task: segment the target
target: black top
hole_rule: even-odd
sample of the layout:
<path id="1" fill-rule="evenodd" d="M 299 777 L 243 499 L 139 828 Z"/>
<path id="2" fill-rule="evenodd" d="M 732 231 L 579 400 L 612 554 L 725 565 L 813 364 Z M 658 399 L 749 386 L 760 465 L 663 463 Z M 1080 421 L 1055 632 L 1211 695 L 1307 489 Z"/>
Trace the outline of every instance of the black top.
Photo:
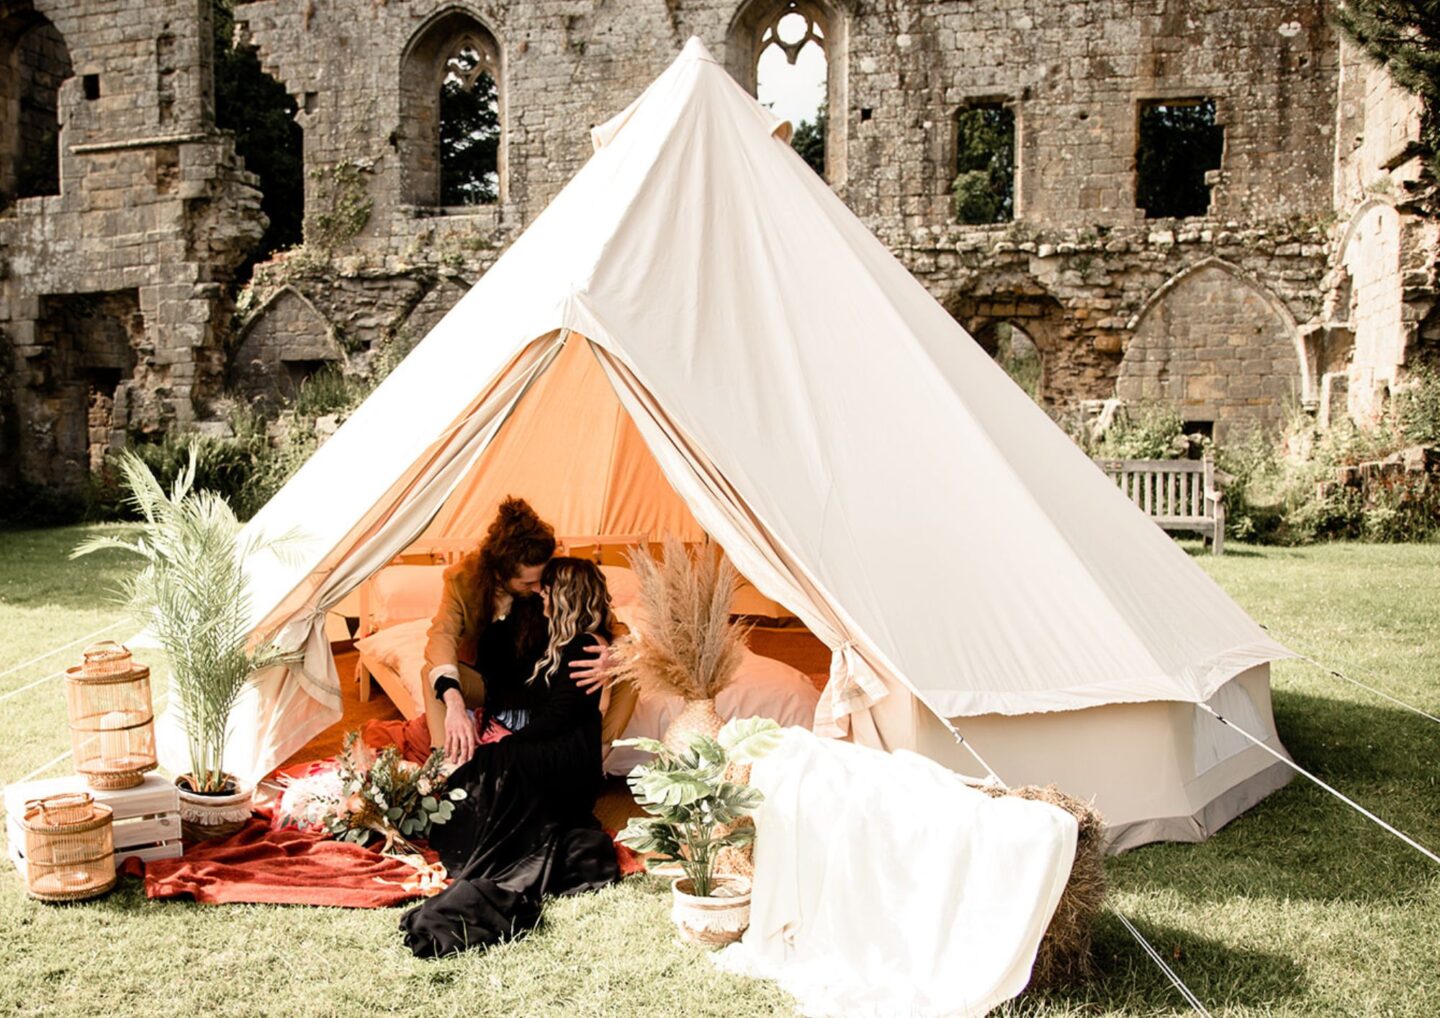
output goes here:
<path id="1" fill-rule="evenodd" d="M 417 956 L 441 955 L 500 942 L 533 927 L 539 920 L 543 897 L 595 890 L 619 879 L 614 843 L 592 817 L 601 777 L 599 696 L 581 691 L 570 677 L 569 663 L 588 654 L 593 635 L 583 634 L 568 642 L 553 676 L 527 684 L 535 658 L 521 675 L 518 668 L 487 674 L 487 709 L 496 703 L 530 707 L 530 722 L 503 740 L 478 746 L 472 758 L 453 772 L 448 785 L 468 790 L 449 821 L 432 829 L 429 839 L 454 882 L 444 891 L 404 915 L 401 922 L 407 944 Z"/>
<path id="2" fill-rule="evenodd" d="M 517 676 L 522 680 L 528 677 L 544 651 L 548 630 L 541 600 L 538 596 L 513 597 L 510 610 L 505 618 L 492 621 L 480 632 L 474 660 L 462 662 L 480 673 L 485 682 L 487 707 L 490 702 L 492 688 L 512 686 Z M 445 675 L 434 683 L 434 692 L 437 699 L 442 699 L 449 688 L 460 688 L 459 681 Z M 508 705 L 496 705 L 497 710 Z"/>

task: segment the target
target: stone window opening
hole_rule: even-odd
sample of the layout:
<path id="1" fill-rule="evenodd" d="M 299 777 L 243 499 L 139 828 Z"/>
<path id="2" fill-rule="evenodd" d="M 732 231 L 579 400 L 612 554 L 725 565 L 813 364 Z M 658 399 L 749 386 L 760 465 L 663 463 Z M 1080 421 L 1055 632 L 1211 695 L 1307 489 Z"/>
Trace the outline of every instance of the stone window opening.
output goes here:
<path id="1" fill-rule="evenodd" d="M 1136 160 L 1136 206 L 1144 210 L 1145 218 L 1182 218 L 1208 215 L 1211 203 L 1212 171 L 1218 171 L 1223 163 L 1224 129 L 1216 120 L 1216 104 L 1214 98 L 1200 98 L 1144 100 L 1140 104 L 1138 114 Z"/>
<path id="2" fill-rule="evenodd" d="M 499 177 L 498 168 L 499 108 L 493 55 L 467 41 L 447 60 L 447 74 L 441 83 L 440 106 L 441 203 L 445 206 L 488 204 L 498 200 Z"/>
<path id="3" fill-rule="evenodd" d="M 957 221 L 964 224 L 982 224 L 1007 222 L 1016 218 L 1016 122 L 1014 107 L 1003 99 L 972 100 L 957 110 L 954 119 L 954 176 L 951 183 L 952 211 Z"/>
<path id="4" fill-rule="evenodd" d="M 843 182 L 845 174 L 846 98 L 844 74 L 845 22 L 830 5 L 819 0 L 755 0 L 743 6 L 731 25 L 727 50 L 731 73 L 763 104 L 792 125 L 792 146 L 813 169 L 833 185 Z"/>
<path id="5" fill-rule="evenodd" d="M 74 70 L 64 38 L 52 23 L 34 11 L 22 11 L 6 17 L 0 14 L 0 207 L 14 199 L 60 194 L 60 132 L 59 93 L 62 82 L 73 76 Z"/>
<path id="6" fill-rule="evenodd" d="M 402 59 L 400 124 L 392 136 L 402 165 L 404 199 L 412 205 L 458 209 L 497 204 L 505 199 L 504 146 L 504 115 L 500 47 L 493 34 L 466 12 L 450 11 L 420 31 Z"/>

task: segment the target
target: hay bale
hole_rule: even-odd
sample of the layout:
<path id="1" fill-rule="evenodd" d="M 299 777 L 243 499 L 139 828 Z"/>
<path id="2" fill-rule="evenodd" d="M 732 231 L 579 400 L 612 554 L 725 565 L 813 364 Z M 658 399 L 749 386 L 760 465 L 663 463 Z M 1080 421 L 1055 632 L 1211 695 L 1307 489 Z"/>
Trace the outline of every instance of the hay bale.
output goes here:
<path id="1" fill-rule="evenodd" d="M 1065 810 L 1075 817 L 1079 825 L 1075 860 L 1066 886 L 1038 950 L 1028 989 L 1039 989 L 1078 984 L 1092 975 L 1092 939 L 1095 921 L 1103 904 L 1106 891 L 1104 825 L 1102 815 L 1089 804 L 1070 797 L 1053 786 L 1026 786 L 1014 789 L 986 787 L 985 791 L 993 797 L 1009 795 L 1045 802 Z"/>

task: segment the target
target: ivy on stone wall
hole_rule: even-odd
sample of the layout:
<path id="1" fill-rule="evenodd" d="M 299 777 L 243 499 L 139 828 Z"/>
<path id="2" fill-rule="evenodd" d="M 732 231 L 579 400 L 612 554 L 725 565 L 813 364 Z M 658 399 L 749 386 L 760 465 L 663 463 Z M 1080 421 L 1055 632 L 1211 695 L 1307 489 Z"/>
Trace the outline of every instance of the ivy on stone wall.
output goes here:
<path id="1" fill-rule="evenodd" d="M 316 182 L 314 197 L 319 208 L 305 217 L 305 233 L 306 247 L 327 254 L 333 253 L 358 236 L 368 222 L 373 208 L 373 199 L 369 194 L 364 176 L 367 170 L 355 161 L 343 161 L 330 167 L 313 169 L 310 174 Z"/>

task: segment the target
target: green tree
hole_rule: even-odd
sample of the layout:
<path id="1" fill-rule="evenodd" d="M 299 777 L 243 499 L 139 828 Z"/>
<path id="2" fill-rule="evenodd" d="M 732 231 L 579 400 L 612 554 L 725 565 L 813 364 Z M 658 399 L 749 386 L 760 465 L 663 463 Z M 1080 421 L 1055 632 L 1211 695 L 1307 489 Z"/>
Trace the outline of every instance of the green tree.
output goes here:
<path id="1" fill-rule="evenodd" d="M 1000 104 L 986 104 L 963 109 L 957 113 L 957 142 L 956 175 L 952 184 L 953 205 L 956 218 L 962 223 L 975 224 L 1005 222 L 1013 218 L 1015 160 L 1014 113 Z"/>
<path id="2" fill-rule="evenodd" d="M 498 199 L 498 154 L 500 128 L 497 85 L 488 73 L 480 72 L 469 87 L 456 75 L 448 75 L 441 86 L 440 119 L 441 201 L 443 205 L 471 205 L 492 203 Z M 472 71 L 480 58 L 473 50 L 463 49 L 451 62 L 462 72 Z"/>
<path id="3" fill-rule="evenodd" d="M 1431 178 L 1440 177 L 1437 161 L 1440 157 L 1440 3 L 1417 0 L 1347 0 L 1333 9 L 1332 17 L 1339 29 L 1386 69 L 1397 85 L 1417 96 L 1422 102 L 1420 142 L 1424 149 Z"/>
<path id="4" fill-rule="evenodd" d="M 825 176 L 825 142 L 828 118 L 828 112 L 826 103 L 820 103 L 814 121 L 803 120 L 796 126 L 792 138 L 792 146 L 802 158 L 821 176 Z"/>
<path id="5" fill-rule="evenodd" d="M 237 150 L 249 170 L 260 176 L 263 209 L 270 223 L 259 244 L 236 274 L 236 286 L 243 285 L 255 264 L 265 260 L 274 252 L 301 243 L 304 211 L 303 132 L 294 119 L 298 107 L 282 85 L 262 70 L 255 49 L 234 47 L 234 0 L 213 0 L 215 119 L 217 127 L 234 133 Z"/>

